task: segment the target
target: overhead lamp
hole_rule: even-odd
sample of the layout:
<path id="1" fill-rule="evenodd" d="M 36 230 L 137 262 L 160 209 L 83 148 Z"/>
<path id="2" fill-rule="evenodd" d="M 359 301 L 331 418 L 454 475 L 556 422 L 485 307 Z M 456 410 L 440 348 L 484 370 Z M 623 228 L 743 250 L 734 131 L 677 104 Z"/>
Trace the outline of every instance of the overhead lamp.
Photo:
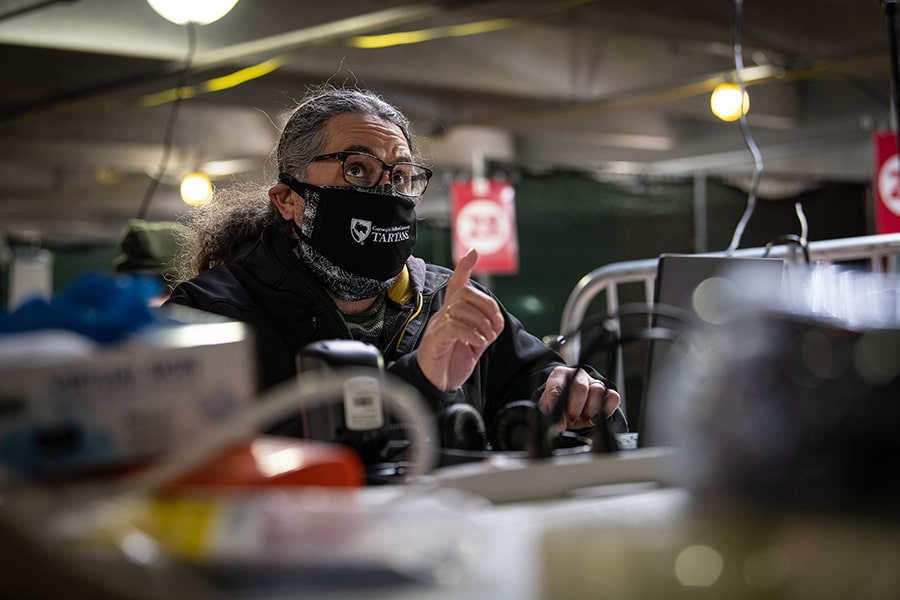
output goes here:
<path id="1" fill-rule="evenodd" d="M 209 24 L 218 20 L 232 10 L 238 0 L 147 0 L 151 7 L 164 18 L 178 25 L 183 25 L 190 23 L 201 25 Z"/>
<path id="2" fill-rule="evenodd" d="M 180 187 L 181 198 L 184 203 L 195 207 L 203 204 L 212 198 L 213 191 L 213 187 L 209 178 L 204 173 L 198 172 L 192 172 L 185 176 L 182 180 Z"/>
<path id="3" fill-rule="evenodd" d="M 749 95 L 745 89 L 742 94 L 740 86 L 734 83 L 723 83 L 716 86 L 711 95 L 710 100 L 710 106 L 712 111 L 715 116 L 724 121 L 729 122 L 734 121 L 747 114 L 749 110 L 750 102 Z"/>

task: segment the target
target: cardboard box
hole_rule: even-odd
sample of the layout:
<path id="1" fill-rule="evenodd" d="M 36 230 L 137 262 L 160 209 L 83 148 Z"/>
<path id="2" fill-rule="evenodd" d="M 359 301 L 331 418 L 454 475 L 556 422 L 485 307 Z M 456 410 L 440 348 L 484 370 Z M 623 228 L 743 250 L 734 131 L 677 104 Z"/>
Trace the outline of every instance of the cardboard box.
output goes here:
<path id="1" fill-rule="evenodd" d="M 125 343 L 101 347 L 87 355 L 0 365 L 0 460 L 10 471 L 40 476 L 79 473 L 139 464 L 196 441 L 249 407 L 255 398 L 256 378 L 253 345 L 247 326 L 233 321 L 155 326 Z M 11 337 L 0 336 L 0 344 L 11 343 Z"/>

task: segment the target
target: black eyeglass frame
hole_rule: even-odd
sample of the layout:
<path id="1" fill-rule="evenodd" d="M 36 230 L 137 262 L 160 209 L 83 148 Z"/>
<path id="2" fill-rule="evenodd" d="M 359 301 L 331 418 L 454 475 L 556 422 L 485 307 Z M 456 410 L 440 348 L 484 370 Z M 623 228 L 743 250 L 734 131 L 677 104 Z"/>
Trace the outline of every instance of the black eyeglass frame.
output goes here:
<path id="1" fill-rule="evenodd" d="M 372 154 L 356 151 L 339 151 L 326 154 L 318 155 L 310 159 L 310 163 L 323 161 L 337 158 L 341 163 L 341 174 L 345 182 L 356 187 L 360 187 L 364 189 L 371 189 L 377 187 L 381 179 L 381 175 L 376 179 L 375 183 L 369 186 L 361 186 L 347 179 L 345 168 L 345 162 L 347 158 L 354 155 L 365 156 L 381 163 L 382 167 L 382 173 L 388 172 L 389 179 L 392 179 L 393 171 L 396 166 L 405 166 L 414 167 L 423 171 L 425 178 L 425 184 L 420 193 L 416 194 L 405 194 L 399 191 L 395 192 L 401 195 L 410 198 L 420 198 L 424 193 L 434 172 L 429 168 L 419 164 L 410 162 L 399 162 L 392 164 L 388 164 Z"/>

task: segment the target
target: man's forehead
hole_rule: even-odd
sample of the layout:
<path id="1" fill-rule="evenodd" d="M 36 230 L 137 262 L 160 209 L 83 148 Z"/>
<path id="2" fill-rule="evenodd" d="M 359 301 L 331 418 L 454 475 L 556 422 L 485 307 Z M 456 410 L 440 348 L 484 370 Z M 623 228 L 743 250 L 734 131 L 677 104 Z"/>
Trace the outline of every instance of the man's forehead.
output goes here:
<path id="1" fill-rule="evenodd" d="M 388 121 L 377 117 L 355 113 L 343 113 L 332 118 L 327 124 L 325 130 L 326 150 L 331 151 L 350 150 L 371 152 L 376 155 L 386 151 L 393 156 L 401 155 L 408 157 L 410 153 L 409 145 L 400 127 Z"/>

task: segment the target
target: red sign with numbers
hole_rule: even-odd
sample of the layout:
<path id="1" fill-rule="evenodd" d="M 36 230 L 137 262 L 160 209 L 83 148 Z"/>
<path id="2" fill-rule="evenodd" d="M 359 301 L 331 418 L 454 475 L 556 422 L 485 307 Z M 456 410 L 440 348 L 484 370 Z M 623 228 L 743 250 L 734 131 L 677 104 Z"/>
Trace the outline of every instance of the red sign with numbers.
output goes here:
<path id="1" fill-rule="evenodd" d="M 451 186 L 452 214 L 453 258 L 455 264 L 472 247 L 479 251 L 479 259 L 472 274 L 515 274 L 518 269 L 518 247 L 516 229 L 513 186 L 507 182 L 495 180 L 477 180 L 472 182 L 454 182 Z"/>
<path id="2" fill-rule="evenodd" d="M 875 177 L 874 181 L 876 208 L 876 233 L 887 233 L 900 232 L 900 163 L 898 157 L 897 135 L 893 132 L 877 131 L 875 135 Z"/>

